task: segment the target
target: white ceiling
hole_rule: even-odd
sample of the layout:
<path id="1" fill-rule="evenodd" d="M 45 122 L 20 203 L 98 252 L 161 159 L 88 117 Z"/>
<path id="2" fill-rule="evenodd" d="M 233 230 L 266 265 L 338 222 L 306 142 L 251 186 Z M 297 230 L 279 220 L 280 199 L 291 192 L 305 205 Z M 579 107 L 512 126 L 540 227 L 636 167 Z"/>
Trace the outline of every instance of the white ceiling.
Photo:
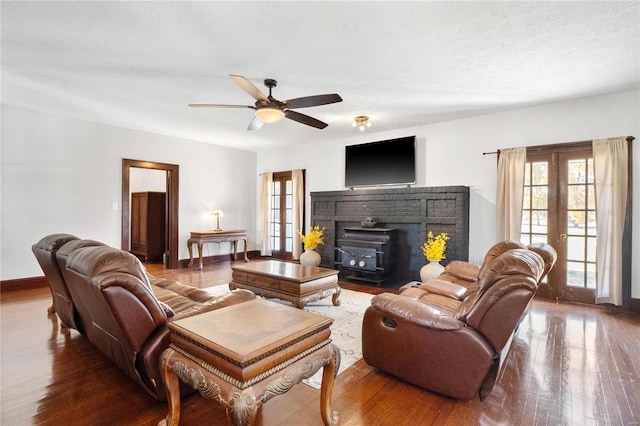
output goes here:
<path id="1" fill-rule="evenodd" d="M 640 2 L 331 2 L 323 1 L 301 2 L 153 2 L 16 2 L 2 1 L 2 102 L 96 122 L 250 150 L 291 143 L 309 143 L 351 137 L 358 132 L 350 126 L 354 115 L 369 115 L 373 123 L 370 132 L 392 130 L 550 102 L 640 88 Z M 227 74 L 243 75 L 268 94 L 262 80 L 270 77 L 279 81 L 273 93 L 280 100 L 327 93 L 340 93 L 344 102 L 300 110 L 329 124 L 323 131 L 288 120 L 253 131 L 245 130 L 254 115 L 251 109 L 191 109 L 187 103 L 214 103 L 252 105 L 254 100 L 231 80 Z"/>

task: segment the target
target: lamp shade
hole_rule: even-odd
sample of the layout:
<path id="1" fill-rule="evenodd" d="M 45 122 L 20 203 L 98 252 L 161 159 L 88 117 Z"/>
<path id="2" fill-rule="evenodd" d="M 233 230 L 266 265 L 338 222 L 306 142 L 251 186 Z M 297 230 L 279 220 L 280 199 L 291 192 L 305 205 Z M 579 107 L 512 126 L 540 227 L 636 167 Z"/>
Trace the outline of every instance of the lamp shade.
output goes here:
<path id="1" fill-rule="evenodd" d="M 255 115 L 262 121 L 266 123 L 275 123 L 281 121 L 285 116 L 284 112 L 280 109 L 271 107 L 264 107 L 262 108 L 256 109 Z"/>

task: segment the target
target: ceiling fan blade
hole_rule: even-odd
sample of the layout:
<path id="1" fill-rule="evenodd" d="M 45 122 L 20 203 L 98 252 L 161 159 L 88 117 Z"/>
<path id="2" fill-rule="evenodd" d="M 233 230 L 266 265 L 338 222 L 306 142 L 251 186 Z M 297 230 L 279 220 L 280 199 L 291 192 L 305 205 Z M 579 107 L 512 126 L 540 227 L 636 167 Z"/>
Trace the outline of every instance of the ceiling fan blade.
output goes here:
<path id="1" fill-rule="evenodd" d="M 295 111 L 287 110 L 285 113 L 286 118 L 293 120 L 306 125 L 320 129 L 323 129 L 328 126 L 328 124 L 307 115 L 296 112 Z"/>
<path id="2" fill-rule="evenodd" d="M 189 107 L 200 108 L 246 108 L 255 109 L 255 106 L 239 105 L 215 104 L 188 104 Z"/>
<path id="3" fill-rule="evenodd" d="M 247 129 L 248 130 L 257 130 L 261 128 L 263 126 L 264 122 L 262 121 L 256 116 L 250 123 Z"/>
<path id="4" fill-rule="evenodd" d="M 343 100 L 338 94 L 325 94 L 323 95 L 319 95 L 296 98 L 285 101 L 287 108 L 301 108 L 317 106 L 340 102 Z"/>
<path id="5" fill-rule="evenodd" d="M 269 100 L 265 94 L 261 91 L 252 83 L 249 80 L 242 76 L 230 74 L 229 77 L 233 79 L 241 88 L 255 99 L 269 104 Z"/>

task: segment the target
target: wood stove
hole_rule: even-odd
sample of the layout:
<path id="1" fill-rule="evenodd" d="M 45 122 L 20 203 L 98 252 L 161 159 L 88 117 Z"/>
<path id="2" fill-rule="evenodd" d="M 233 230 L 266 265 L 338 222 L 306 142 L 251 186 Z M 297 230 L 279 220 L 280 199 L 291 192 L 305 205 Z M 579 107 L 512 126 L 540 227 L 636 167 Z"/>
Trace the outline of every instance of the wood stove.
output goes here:
<path id="1" fill-rule="evenodd" d="M 346 227 L 342 238 L 337 240 L 338 261 L 335 263 L 340 265 L 341 269 L 350 272 L 344 279 L 373 283 L 378 285 L 385 281 L 385 276 L 393 272 L 395 265 L 395 259 L 394 246 L 396 242 L 396 230 L 389 228 Z"/>

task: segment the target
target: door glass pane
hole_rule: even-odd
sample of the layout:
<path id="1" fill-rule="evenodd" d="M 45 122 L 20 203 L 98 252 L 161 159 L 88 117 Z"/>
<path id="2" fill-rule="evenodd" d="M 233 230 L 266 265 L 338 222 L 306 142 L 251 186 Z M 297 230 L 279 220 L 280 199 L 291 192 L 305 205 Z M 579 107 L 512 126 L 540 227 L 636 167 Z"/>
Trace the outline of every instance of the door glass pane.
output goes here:
<path id="1" fill-rule="evenodd" d="M 595 209 L 596 205 L 595 190 L 595 185 L 589 183 L 588 187 L 588 191 L 587 195 L 588 199 L 588 206 L 587 204 L 588 209 Z"/>
<path id="2" fill-rule="evenodd" d="M 547 210 L 531 210 L 531 221 L 532 219 L 531 228 L 531 233 L 547 234 Z"/>
<path id="3" fill-rule="evenodd" d="M 575 262 L 567 261 L 567 285 L 575 287 L 585 287 L 585 264 L 581 262 Z"/>
<path id="4" fill-rule="evenodd" d="M 527 210 L 531 208 L 531 187 L 526 187 L 524 188 L 523 201 L 523 209 Z"/>
<path id="5" fill-rule="evenodd" d="M 596 287 L 596 267 L 595 263 L 589 263 L 585 266 L 587 266 L 586 285 L 587 288 L 591 289 L 595 289 Z"/>
<path id="6" fill-rule="evenodd" d="M 548 185 L 548 162 L 536 162 L 538 163 L 533 163 L 532 168 L 532 177 L 531 177 L 533 185 Z"/>
<path id="7" fill-rule="evenodd" d="M 586 160 L 582 159 L 575 160 L 569 160 L 567 164 L 568 164 L 568 184 L 582 183 L 586 182 Z"/>
<path id="8" fill-rule="evenodd" d="M 568 209 L 586 209 L 586 202 L 585 185 L 571 185 L 568 189 Z"/>
<path id="9" fill-rule="evenodd" d="M 579 237 L 569 236 L 567 239 L 567 252 L 568 250 L 567 258 L 570 260 L 582 261 L 585 260 L 585 241 L 583 237 Z"/>
<path id="10" fill-rule="evenodd" d="M 595 211 L 592 211 L 587 213 L 588 220 L 587 221 L 587 235 L 592 236 L 596 236 L 596 215 Z"/>
<path id="11" fill-rule="evenodd" d="M 530 211 L 526 210 L 523 209 L 521 224 L 521 233 L 524 234 L 528 234 L 531 232 L 530 229 L 531 222 L 530 221 Z"/>
<path id="12" fill-rule="evenodd" d="M 532 239 L 531 243 L 548 243 L 548 240 L 547 235 L 538 235 L 534 234 L 533 236 L 532 234 Z"/>
<path id="13" fill-rule="evenodd" d="M 595 262 L 596 258 L 596 238 L 594 237 L 590 237 L 588 238 L 587 239 L 587 256 L 586 260 L 590 262 Z"/>
<path id="14" fill-rule="evenodd" d="M 546 209 L 547 205 L 548 195 L 547 197 L 548 189 L 546 186 L 532 188 L 531 203 L 532 208 L 539 209 Z"/>
<path id="15" fill-rule="evenodd" d="M 585 222 L 585 211 L 569 211 L 567 216 L 568 220 L 567 233 L 571 235 L 580 235 L 584 234 Z"/>

